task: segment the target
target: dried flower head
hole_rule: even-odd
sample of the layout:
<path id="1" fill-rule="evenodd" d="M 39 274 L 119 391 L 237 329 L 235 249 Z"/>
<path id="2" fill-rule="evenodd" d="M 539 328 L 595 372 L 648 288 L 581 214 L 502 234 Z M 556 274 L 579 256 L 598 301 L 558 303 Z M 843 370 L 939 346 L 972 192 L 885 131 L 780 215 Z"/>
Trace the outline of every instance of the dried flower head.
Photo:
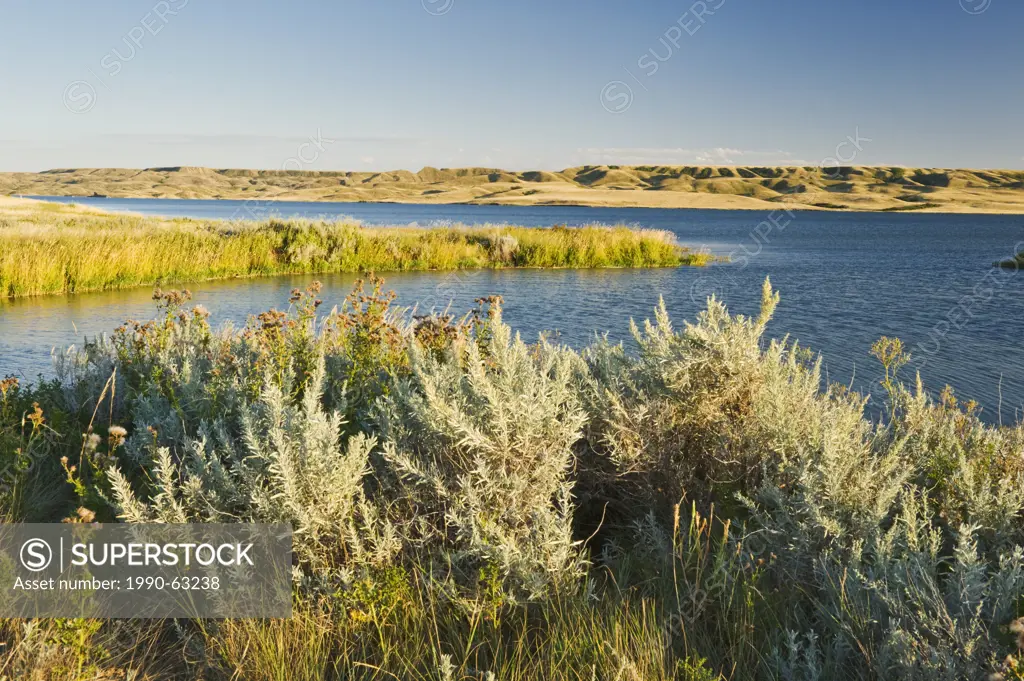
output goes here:
<path id="1" fill-rule="evenodd" d="M 117 447 L 123 444 L 127 435 L 127 430 L 120 426 L 111 426 L 108 431 L 109 437 L 109 443 L 111 447 Z"/>
<path id="2" fill-rule="evenodd" d="M 41 427 L 45 420 L 42 410 L 38 402 L 33 402 L 33 411 L 27 415 L 28 420 L 32 423 L 35 430 Z"/>
<path id="3" fill-rule="evenodd" d="M 0 381 L 0 398 L 6 398 L 7 394 L 19 387 L 19 380 L 13 376 L 9 376 Z"/>
<path id="4" fill-rule="evenodd" d="M 1017 637 L 1016 642 L 1019 649 L 1024 650 L 1024 617 L 1017 619 L 1010 623 L 1009 628 L 1010 632 L 1016 634 Z"/>
<path id="5" fill-rule="evenodd" d="M 88 434 L 82 434 L 85 442 L 85 451 L 90 454 L 96 451 L 103 439 L 97 433 L 90 433 Z"/>
<path id="6" fill-rule="evenodd" d="M 170 311 L 178 308 L 192 298 L 191 290 L 185 289 L 181 291 L 173 290 L 166 292 L 159 288 L 155 288 L 152 298 L 157 302 L 158 308 L 165 308 Z"/>
<path id="7" fill-rule="evenodd" d="M 83 507 L 79 507 L 76 511 L 75 515 L 64 518 L 62 522 L 65 523 L 90 523 L 95 522 L 96 515 L 93 511 Z"/>

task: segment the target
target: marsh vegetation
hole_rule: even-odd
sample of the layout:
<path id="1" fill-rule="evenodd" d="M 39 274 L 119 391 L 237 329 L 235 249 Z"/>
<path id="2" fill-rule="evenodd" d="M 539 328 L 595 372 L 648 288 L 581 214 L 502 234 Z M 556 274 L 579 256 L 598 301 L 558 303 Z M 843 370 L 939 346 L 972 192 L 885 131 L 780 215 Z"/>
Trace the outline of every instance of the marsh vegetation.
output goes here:
<path id="1" fill-rule="evenodd" d="M 483 268 L 597 268 L 664 267 L 706 264 L 712 257 L 680 247 L 670 232 L 599 226 L 544 229 L 502 226 L 414 228 L 410 227 L 367 227 L 342 222 L 271 219 L 263 222 L 169 219 L 109 214 L 65 205 L 10 201 L 0 204 L 0 294 L 10 297 L 68 293 L 192 282 L 213 279 L 305 273 L 478 269 Z"/>

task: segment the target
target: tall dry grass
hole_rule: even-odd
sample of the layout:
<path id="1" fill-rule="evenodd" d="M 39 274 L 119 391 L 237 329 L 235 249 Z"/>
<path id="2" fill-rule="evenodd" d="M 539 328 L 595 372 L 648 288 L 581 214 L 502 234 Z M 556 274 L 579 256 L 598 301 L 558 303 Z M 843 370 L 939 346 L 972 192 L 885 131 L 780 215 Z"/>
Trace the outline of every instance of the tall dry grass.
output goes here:
<path id="1" fill-rule="evenodd" d="M 681 249 L 668 232 L 617 227 L 597 227 L 540 229 L 502 226 L 417 228 L 409 227 L 370 228 L 347 223 L 273 219 L 265 222 L 238 222 L 167 219 L 101 213 L 63 205 L 6 202 L 0 205 L 0 295 L 15 297 L 170 284 L 211 279 L 301 273 L 434 270 L 519 267 L 550 268 L 666 267 L 705 264 L 709 256 Z"/>

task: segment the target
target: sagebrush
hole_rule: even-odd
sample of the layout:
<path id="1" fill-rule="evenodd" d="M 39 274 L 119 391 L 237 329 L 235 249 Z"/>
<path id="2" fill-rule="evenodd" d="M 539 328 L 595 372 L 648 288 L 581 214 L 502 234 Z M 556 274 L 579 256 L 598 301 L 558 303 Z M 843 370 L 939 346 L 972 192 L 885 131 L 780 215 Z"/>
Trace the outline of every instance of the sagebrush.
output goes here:
<path id="1" fill-rule="evenodd" d="M 488 298 L 464 318 L 404 316 L 376 279 L 327 316 L 320 313 L 320 287 L 294 292 L 288 309 L 254 316 L 244 328 L 215 330 L 183 292 L 157 292 L 160 315 L 151 322 L 132 322 L 58 361 L 56 380 L 36 386 L 2 383 L 0 439 L 8 469 L 3 511 L 8 519 L 290 522 L 296 529 L 295 619 L 283 622 L 181 622 L 145 630 L 154 642 L 146 654 L 126 658 L 122 625 L 75 622 L 73 643 L 56 623 L 39 620 L 30 631 L 7 622 L 6 674 L 61 650 L 78 650 L 80 664 L 62 678 L 121 669 L 158 679 L 174 673 L 226 678 L 348 678 L 781 679 L 1020 679 L 1024 599 L 1024 425 L 991 426 L 949 389 L 936 397 L 898 375 L 906 357 L 898 341 L 883 338 L 874 349 L 887 377 L 870 397 L 823 384 L 817 357 L 787 340 L 764 338 L 778 296 L 766 281 L 758 317 L 735 316 L 713 297 L 695 321 L 676 329 L 660 305 L 652 322 L 634 326 L 629 345 L 600 340 L 581 350 L 521 338 L 502 320 L 500 299 Z M 505 259 L 514 246 L 495 243 L 495 255 Z"/>

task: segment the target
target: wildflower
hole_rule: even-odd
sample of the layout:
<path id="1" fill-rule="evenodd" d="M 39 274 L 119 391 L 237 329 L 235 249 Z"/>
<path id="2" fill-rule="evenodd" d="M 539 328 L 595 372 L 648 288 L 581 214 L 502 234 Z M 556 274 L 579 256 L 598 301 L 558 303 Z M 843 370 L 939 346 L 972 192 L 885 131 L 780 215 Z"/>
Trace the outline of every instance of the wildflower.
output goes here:
<path id="1" fill-rule="evenodd" d="M 180 306 L 192 298 L 191 290 L 185 289 L 181 291 L 173 290 L 166 292 L 159 288 L 156 288 L 153 294 L 153 300 L 158 301 L 158 307 L 163 307 L 172 310 Z"/>
<path id="2" fill-rule="evenodd" d="M 1019 649 L 1024 650 L 1024 617 L 1017 619 L 1010 623 L 1009 628 L 1010 632 L 1016 634 L 1017 636 L 1016 642 Z"/>
<path id="3" fill-rule="evenodd" d="M 95 512 L 92 511 L 84 507 L 79 507 L 76 512 L 76 516 L 71 516 L 63 519 L 62 523 L 91 523 L 95 521 Z"/>
<path id="4" fill-rule="evenodd" d="M 109 443 L 111 447 L 117 447 L 123 444 L 127 435 L 127 432 L 125 428 L 118 426 L 111 426 L 108 431 L 109 437 Z"/>
<path id="5" fill-rule="evenodd" d="M 103 439 L 96 433 L 82 434 L 85 441 L 85 446 L 86 452 L 91 453 L 95 452 Z"/>
<path id="6" fill-rule="evenodd" d="M 0 398 L 6 399 L 7 393 L 19 387 L 19 380 L 13 376 L 8 376 L 8 377 L 0 381 Z"/>
<path id="7" fill-rule="evenodd" d="M 32 422 L 34 429 L 39 429 L 45 421 L 42 410 L 37 402 L 33 402 L 33 409 L 32 413 L 28 415 L 28 419 Z"/>

